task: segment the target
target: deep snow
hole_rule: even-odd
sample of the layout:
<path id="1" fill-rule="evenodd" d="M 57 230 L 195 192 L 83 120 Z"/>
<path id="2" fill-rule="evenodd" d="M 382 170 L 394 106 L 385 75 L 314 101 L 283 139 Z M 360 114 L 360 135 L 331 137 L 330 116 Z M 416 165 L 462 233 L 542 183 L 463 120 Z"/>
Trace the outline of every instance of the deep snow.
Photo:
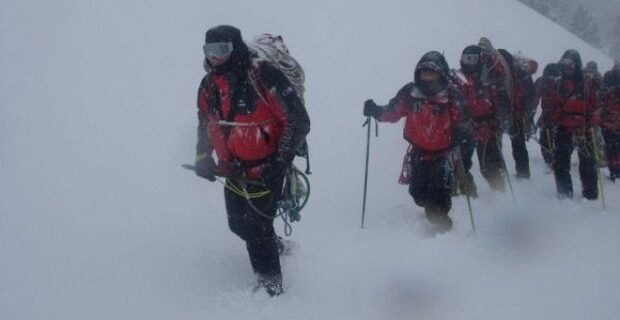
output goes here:
<path id="1" fill-rule="evenodd" d="M 620 186 L 605 182 L 609 210 L 603 212 L 600 202 L 556 201 L 552 175 L 546 174 L 537 144 L 529 143 L 533 175 L 530 181 L 513 181 L 518 202 L 515 206 L 509 194 L 494 194 L 473 167 L 481 197 L 473 202 L 478 232 L 472 235 L 465 199 L 454 199 L 455 230 L 443 236 L 429 237 L 421 208 L 415 207 L 405 188 L 396 183 L 406 146 L 400 125 L 381 125 L 379 138 L 372 138 L 367 229 L 359 229 L 365 144 L 361 103 L 369 97 L 383 104 L 411 77 L 415 62 L 428 50 L 443 51 L 454 68 L 462 48 L 486 35 L 498 46 L 529 54 L 543 64 L 557 60 L 566 48 L 578 48 L 585 61 L 596 60 L 604 71 L 611 67 L 611 61 L 570 34 L 513 0 L 459 0 L 366 2 L 354 1 L 190 1 L 173 2 L 161 1 L 2 1 L 0 10 L 0 319 L 584 319 L 614 319 L 620 315 L 620 242 Z M 295 224 L 293 237 L 300 247 L 282 262 L 286 294 L 274 300 L 250 292 L 254 280 L 243 243 L 227 230 L 221 186 L 203 181 L 179 167 L 193 159 L 195 139 L 195 93 L 203 71 L 201 46 L 205 29 L 223 23 L 239 26 L 247 39 L 262 32 L 280 33 L 307 73 L 307 103 L 313 126 L 310 138 L 313 165 L 312 196 L 301 223 Z M 507 139 L 504 149 L 510 171 L 514 172 Z M 581 185 L 574 175 L 577 195 Z"/>

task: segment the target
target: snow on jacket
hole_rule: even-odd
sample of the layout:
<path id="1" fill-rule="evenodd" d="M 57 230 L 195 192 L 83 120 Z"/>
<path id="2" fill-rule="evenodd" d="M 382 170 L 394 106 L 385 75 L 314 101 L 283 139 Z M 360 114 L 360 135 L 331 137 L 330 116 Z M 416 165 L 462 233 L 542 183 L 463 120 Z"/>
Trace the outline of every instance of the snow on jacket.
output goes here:
<path id="1" fill-rule="evenodd" d="M 254 61 L 245 72 L 209 73 L 203 79 L 198 92 L 199 126 L 199 139 L 205 139 L 207 144 L 212 146 L 219 160 L 231 161 L 236 160 L 247 167 L 260 166 L 274 157 L 280 157 L 286 161 L 292 160 L 296 149 L 303 141 L 310 128 L 310 122 L 304 107 L 286 78 L 281 72 L 266 63 Z M 200 126 L 207 131 L 201 137 Z"/>
<path id="2" fill-rule="evenodd" d="M 594 81 L 584 78 L 582 71 L 582 64 L 580 55 L 574 50 L 569 50 L 563 55 L 562 59 L 571 59 L 575 64 L 574 76 L 569 77 L 562 75 L 557 89 L 554 93 L 552 99 L 551 104 L 553 108 L 553 120 L 554 124 L 570 130 L 581 130 L 598 124 L 596 118 L 592 119 L 595 113 L 598 105 L 597 93 L 599 89 Z"/>
<path id="3" fill-rule="evenodd" d="M 475 140 L 484 142 L 497 135 L 499 130 L 499 118 L 498 109 L 499 103 L 497 93 L 494 86 L 484 86 L 478 74 L 474 73 L 467 73 L 460 71 L 454 76 L 454 81 L 465 101 L 465 107 L 474 124 L 474 134 Z"/>

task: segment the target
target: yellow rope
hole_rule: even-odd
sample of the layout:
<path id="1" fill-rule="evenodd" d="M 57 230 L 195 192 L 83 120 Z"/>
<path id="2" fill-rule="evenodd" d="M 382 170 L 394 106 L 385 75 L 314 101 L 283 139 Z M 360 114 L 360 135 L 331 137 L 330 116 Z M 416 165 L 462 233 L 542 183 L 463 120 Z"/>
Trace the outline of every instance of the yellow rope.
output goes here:
<path id="1" fill-rule="evenodd" d="M 604 184 L 602 180 L 602 177 L 600 167 L 600 159 L 598 151 L 598 147 L 597 142 L 595 130 L 594 128 L 591 128 L 591 132 L 593 148 L 593 152 L 595 157 L 597 173 L 599 185 L 600 190 L 603 209 L 606 210 L 606 205 L 604 188 Z"/>
<path id="2" fill-rule="evenodd" d="M 247 199 L 254 199 L 263 197 L 271 193 L 271 191 L 270 190 L 266 190 L 252 193 L 248 193 L 245 189 L 234 185 L 233 183 L 228 180 L 226 181 L 221 181 L 223 180 L 218 178 L 217 181 L 219 182 L 232 192 L 238 195 Z"/>

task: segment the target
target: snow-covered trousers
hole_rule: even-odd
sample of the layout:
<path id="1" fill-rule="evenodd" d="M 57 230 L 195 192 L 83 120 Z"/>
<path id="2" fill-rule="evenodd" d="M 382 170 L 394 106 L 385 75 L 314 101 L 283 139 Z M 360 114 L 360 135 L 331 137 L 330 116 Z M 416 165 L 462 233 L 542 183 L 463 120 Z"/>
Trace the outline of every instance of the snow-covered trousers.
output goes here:
<path id="1" fill-rule="evenodd" d="M 281 192 L 279 188 L 270 187 L 271 193 L 261 197 L 249 200 L 244 197 L 237 194 L 228 188 L 224 188 L 224 193 L 229 227 L 231 231 L 245 241 L 251 264 L 254 271 L 261 279 L 271 282 L 277 283 L 281 283 L 281 269 L 275 231 L 273 226 L 274 220 L 263 216 L 257 212 L 254 208 L 260 210 L 262 214 L 269 216 L 275 216 L 277 209 L 278 196 Z M 246 188 L 249 194 L 265 191 L 265 187 L 252 184 L 248 184 Z M 232 183 L 239 188 L 239 184 L 229 179 L 226 183 Z"/>
<path id="2" fill-rule="evenodd" d="M 530 178 L 529 155 L 526 146 L 526 137 L 528 130 L 524 121 L 514 121 L 512 126 L 510 129 L 510 135 L 512 150 L 513 159 L 515 160 L 515 168 L 517 177 L 526 178 Z"/>
<path id="3" fill-rule="evenodd" d="M 605 141 L 606 153 L 608 161 L 609 170 L 612 177 L 616 178 L 620 178 L 620 132 L 612 132 L 614 131 L 604 129 L 603 134 Z"/>
<path id="4" fill-rule="evenodd" d="M 588 135 L 578 135 L 571 131 L 561 126 L 557 129 L 555 136 L 554 165 L 554 171 L 558 196 L 562 198 L 573 198 L 573 187 L 570 173 L 571 161 L 571 156 L 575 145 L 577 146 L 579 161 L 579 173 L 582 185 L 582 193 L 584 198 L 594 200 L 598 198 L 598 182 L 595 156 L 591 137 Z"/>
<path id="5" fill-rule="evenodd" d="M 499 137 L 495 136 L 486 141 L 478 141 L 476 148 L 480 169 L 483 176 L 494 190 L 504 191 L 503 167 L 503 158 L 501 150 L 501 143 L 498 141 Z"/>
<path id="6" fill-rule="evenodd" d="M 446 155 L 440 156 L 430 160 L 421 159 L 420 156 L 414 153 L 412 157 L 411 166 L 411 181 L 409 187 L 409 192 L 418 206 L 424 207 L 428 218 L 432 221 L 434 219 L 428 215 L 443 215 L 447 216 L 451 206 L 451 195 L 450 182 L 452 172 Z"/>

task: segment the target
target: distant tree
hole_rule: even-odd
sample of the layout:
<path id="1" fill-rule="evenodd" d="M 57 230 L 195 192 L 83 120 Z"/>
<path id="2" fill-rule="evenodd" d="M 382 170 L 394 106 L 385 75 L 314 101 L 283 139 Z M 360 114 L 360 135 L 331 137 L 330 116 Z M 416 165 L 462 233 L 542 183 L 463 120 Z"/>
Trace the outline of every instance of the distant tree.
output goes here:
<path id="1" fill-rule="evenodd" d="M 555 21 L 562 26 L 568 29 L 569 27 L 572 16 L 571 15 L 573 6 L 570 1 L 564 0 L 551 0 L 555 2 L 554 6 L 551 7 L 550 18 Z"/>
<path id="2" fill-rule="evenodd" d="M 558 4 L 558 0 L 519 0 L 523 3 L 545 16 L 550 17 L 551 17 L 552 8 L 553 8 Z"/>
<path id="3" fill-rule="evenodd" d="M 598 25 L 593 19 L 589 11 L 585 9 L 581 3 L 576 9 L 571 22 L 569 26 L 568 25 L 569 30 L 582 39 L 596 47 L 599 48 L 601 47 L 601 41 L 600 39 Z"/>
<path id="4" fill-rule="evenodd" d="M 618 15 L 610 31 L 610 37 L 611 43 L 610 52 L 611 56 L 615 58 L 616 60 L 620 60 L 620 15 Z"/>

